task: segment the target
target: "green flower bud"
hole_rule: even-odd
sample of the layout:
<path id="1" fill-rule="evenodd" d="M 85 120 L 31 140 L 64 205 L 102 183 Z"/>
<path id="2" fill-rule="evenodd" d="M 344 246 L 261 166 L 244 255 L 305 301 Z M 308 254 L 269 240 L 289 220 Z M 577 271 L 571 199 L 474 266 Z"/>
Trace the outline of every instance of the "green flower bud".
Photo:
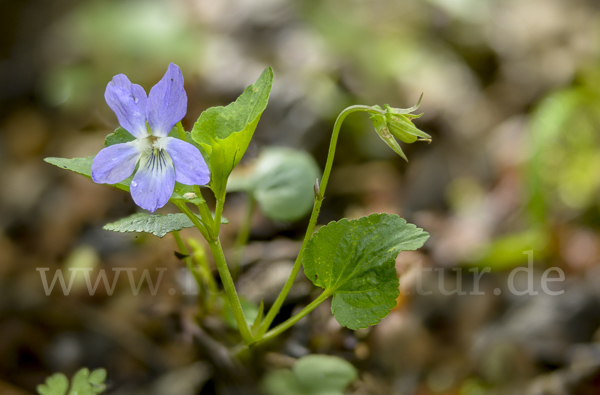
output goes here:
<path id="1" fill-rule="evenodd" d="M 406 156 L 395 139 L 396 138 L 403 142 L 410 144 L 419 141 L 424 141 L 431 142 L 431 136 L 415 127 L 411 119 L 418 118 L 423 114 L 409 114 L 414 111 L 419 107 L 422 99 L 422 94 L 416 106 L 406 109 L 401 109 L 393 108 L 385 104 L 385 114 L 380 106 L 373 106 L 373 109 L 380 110 L 375 113 L 371 113 L 371 119 L 377 133 L 386 143 L 392 149 L 403 158 L 408 161 Z"/>
<path id="2" fill-rule="evenodd" d="M 406 156 L 397 142 L 388 129 L 386 119 L 383 115 L 379 114 L 373 114 L 369 117 L 372 121 L 376 131 L 383 141 L 393 150 L 401 157 L 408 161 Z"/>
<path id="3" fill-rule="evenodd" d="M 386 114 L 386 121 L 392 135 L 401 141 L 410 144 L 420 139 L 420 140 L 431 141 L 431 136 L 415 127 L 411 119 L 410 114 L 398 115 L 393 115 L 388 112 Z"/>

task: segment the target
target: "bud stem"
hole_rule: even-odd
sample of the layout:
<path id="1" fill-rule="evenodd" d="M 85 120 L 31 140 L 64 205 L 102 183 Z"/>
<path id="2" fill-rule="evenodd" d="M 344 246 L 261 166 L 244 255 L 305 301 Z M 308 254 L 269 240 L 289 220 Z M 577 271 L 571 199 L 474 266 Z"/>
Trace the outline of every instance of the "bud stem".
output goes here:
<path id="1" fill-rule="evenodd" d="M 356 112 L 363 112 L 385 114 L 385 111 L 370 106 L 362 105 L 354 105 L 345 109 L 340 113 L 335 122 L 332 135 L 326 164 L 321 182 L 318 189 L 315 186 L 315 202 L 307 230 L 299 253 L 294 264 L 294 266 L 282 290 L 261 324 L 255 338 L 256 342 L 260 342 L 278 312 L 291 289 L 299 271 L 302 263 L 304 249 L 312 236 L 315 227 L 322 203 L 332 167 L 341 126 L 346 117 L 350 114 Z M 312 306 L 307 312 L 312 310 L 319 304 L 327 298 L 325 297 L 320 297 L 308 306 Z M 275 330 L 270 332 L 268 339 L 288 328 L 289 325 L 281 325 L 281 331 Z M 294 322 L 298 320 L 295 315 L 285 322 Z"/>

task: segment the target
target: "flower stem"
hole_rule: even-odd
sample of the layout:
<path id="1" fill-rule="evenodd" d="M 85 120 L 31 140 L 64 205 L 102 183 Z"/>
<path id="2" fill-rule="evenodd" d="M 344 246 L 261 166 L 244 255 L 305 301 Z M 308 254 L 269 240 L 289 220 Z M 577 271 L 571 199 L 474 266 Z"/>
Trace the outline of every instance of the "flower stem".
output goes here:
<path id="1" fill-rule="evenodd" d="M 180 210 L 188 216 L 192 222 L 204 236 L 208 243 L 221 279 L 223 284 L 227 299 L 232 309 L 233 314 L 244 342 L 248 344 L 252 342 L 253 338 L 242 310 L 241 305 L 231 274 L 227 265 L 218 235 L 214 236 L 212 228 L 208 224 L 205 228 L 202 222 L 189 209 L 184 203 L 175 203 Z M 202 219 L 206 223 L 211 220 L 209 211 L 205 201 L 198 205 Z"/>
<path id="2" fill-rule="evenodd" d="M 216 200 L 215 213 L 213 227 L 213 233 L 218 237 L 221 224 L 222 215 L 226 194 L 226 190 L 224 187 L 218 196 L 216 196 Z"/>
<path id="3" fill-rule="evenodd" d="M 210 220 L 210 211 L 208 214 L 208 218 L 206 218 L 206 214 L 200 209 L 200 213 L 202 221 L 188 208 L 184 202 L 175 202 L 175 204 L 191 221 L 205 238 L 206 240 L 213 239 L 210 224 L 210 222 L 206 222 Z"/>
<path id="4" fill-rule="evenodd" d="M 337 118 L 334 126 L 329 149 L 328 156 L 321 183 L 315 195 L 315 200 L 310 220 L 300 251 L 297 257 L 292 270 L 282 290 L 267 314 L 261 325 L 257 334 L 257 338 L 261 339 L 268 329 L 273 320 L 279 311 L 284 301 L 291 289 L 299 271 L 302 263 L 304 249 L 312 236 L 318 217 L 330 175 L 336 149 L 337 142 L 341 126 L 346 117 L 350 114 L 356 112 L 372 112 L 382 113 L 382 111 L 369 106 L 361 105 L 355 105 L 347 108 L 342 111 Z M 271 338 L 288 328 L 286 326 L 274 335 L 270 335 Z"/>
<path id="5" fill-rule="evenodd" d="M 218 231 L 216 234 L 212 231 L 214 219 L 206 202 L 203 198 L 201 190 L 199 186 L 194 186 L 194 190 L 196 194 L 196 196 L 200 198 L 201 202 L 197 206 L 201 217 L 205 225 L 208 234 L 213 238 L 218 235 Z M 207 240 L 209 239 L 205 237 Z M 220 217 L 219 222 L 220 224 Z"/>
<path id="6" fill-rule="evenodd" d="M 213 255 L 217 269 L 221 278 L 230 305 L 244 343 L 249 344 L 254 340 L 250 330 L 242 309 L 240 301 L 230 272 L 226 262 L 219 238 L 218 237 L 214 240 L 208 242 L 209 246 Z"/>
<path id="7" fill-rule="evenodd" d="M 308 305 L 298 313 L 279 325 L 268 332 L 261 338 L 252 345 L 257 344 L 261 342 L 269 340 L 277 336 L 283 332 L 288 329 L 301 319 L 312 311 L 330 296 L 330 293 L 323 292 L 320 296 Z"/>

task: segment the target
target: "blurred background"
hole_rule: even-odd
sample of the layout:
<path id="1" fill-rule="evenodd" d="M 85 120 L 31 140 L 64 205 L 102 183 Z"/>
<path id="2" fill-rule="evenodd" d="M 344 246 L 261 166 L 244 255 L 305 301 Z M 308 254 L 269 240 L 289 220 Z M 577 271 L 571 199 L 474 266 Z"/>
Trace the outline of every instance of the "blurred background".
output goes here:
<path id="1" fill-rule="evenodd" d="M 81 366 L 107 368 L 110 394 L 258 394 L 271 371 L 288 367 L 293 359 L 312 352 L 342 356 L 360 370 L 359 379 L 346 390 L 350 394 L 599 394 L 600 382 L 600 4 L 594 0 L 195 0 L 149 1 L 29 0 L 2 2 L 0 20 L 0 394 L 30 394 L 52 372 L 72 373 Z M 411 107 L 424 94 L 416 126 L 433 136 L 433 142 L 402 145 L 411 162 L 405 163 L 379 139 L 365 114 L 351 115 L 343 126 L 332 176 L 318 224 L 380 212 L 397 213 L 432 234 L 423 250 L 401 253 L 396 262 L 402 285 L 408 292 L 416 287 L 414 267 L 434 268 L 421 279 L 430 296 L 402 295 L 395 309 L 377 326 L 354 332 L 337 325 L 326 302 L 292 329 L 241 361 L 230 358 L 224 347 L 235 343 L 235 332 L 220 317 L 204 316 L 200 329 L 194 323 L 197 299 L 178 291 L 185 276 L 173 238 L 102 231 L 102 225 L 137 211 L 130 195 L 43 163 L 44 156 L 77 157 L 93 155 L 101 149 L 104 137 L 119 125 L 103 98 L 106 83 L 120 72 L 148 90 L 162 77 L 170 61 L 182 67 L 188 99 L 187 131 L 206 107 L 229 104 L 270 65 L 275 73 L 273 93 L 243 163 L 249 163 L 268 145 L 305 149 L 324 167 L 333 120 L 344 107 L 355 104 Z M 273 222 L 257 211 L 254 216 L 238 285 L 248 301 L 272 303 L 291 268 L 308 220 Z M 126 275 L 120 278 L 112 295 L 101 289 L 90 297 L 83 282 L 75 282 L 69 297 L 58 290 L 46 297 L 37 268 L 66 269 L 75 267 L 110 268 L 132 266 L 144 269 L 168 268 L 154 297 L 145 286 L 133 297 Z M 567 276 L 554 286 L 565 293 L 515 296 L 505 288 L 512 269 L 526 265 L 531 255 L 536 290 L 545 269 L 559 267 Z M 228 198 L 221 236 L 229 255 L 248 199 L 237 192 Z M 302 273 L 282 310 L 280 321 L 304 306 L 317 294 Z M 473 287 L 472 268 L 491 268 L 478 285 L 485 295 L 450 295 L 438 286 L 440 277 L 448 291 L 460 284 L 466 292 Z M 184 238 L 200 236 L 191 230 L 182 232 Z M 175 211 L 169 204 L 161 213 Z"/>

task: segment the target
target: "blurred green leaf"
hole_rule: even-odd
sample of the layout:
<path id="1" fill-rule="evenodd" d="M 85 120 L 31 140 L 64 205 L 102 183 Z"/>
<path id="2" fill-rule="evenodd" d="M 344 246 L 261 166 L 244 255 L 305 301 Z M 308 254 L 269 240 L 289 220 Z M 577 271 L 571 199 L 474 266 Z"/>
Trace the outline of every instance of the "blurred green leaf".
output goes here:
<path id="1" fill-rule="evenodd" d="M 67 391 L 69 386 L 69 382 L 67 378 L 64 374 L 60 373 L 56 373 L 46 379 L 46 383 L 37 386 L 37 390 L 38 394 L 43 395 L 65 395 Z"/>
<path id="2" fill-rule="evenodd" d="M 292 370 L 299 382 L 313 393 L 334 393 L 337 391 L 341 393 L 347 385 L 358 377 L 356 368 L 345 360 L 338 357 L 325 355 L 308 355 L 299 359 L 293 367 Z"/>
<path id="3" fill-rule="evenodd" d="M 267 373 L 263 379 L 262 384 L 265 395 L 279 395 L 283 394 L 290 395 L 309 395 L 311 394 L 304 390 L 292 371 L 286 369 L 276 370 L 276 371 Z"/>
<path id="4" fill-rule="evenodd" d="M 71 381 L 71 388 L 67 395 L 91 395 L 103 393 L 106 389 L 105 381 L 107 375 L 105 369 L 98 369 L 91 372 L 86 368 L 82 368 L 73 377 Z M 58 373 L 51 376 L 46 379 L 46 384 L 38 385 L 37 392 L 41 395 L 66 395 L 69 387 L 69 382 L 65 375 Z"/>
<path id="5" fill-rule="evenodd" d="M 399 283 L 395 267 L 395 259 L 400 251 L 420 248 L 430 235 L 396 215 L 386 214 L 374 214 L 355 220 L 343 219 L 337 222 L 332 222 L 321 228 L 313 236 L 305 249 L 303 265 L 306 276 L 317 286 L 324 288 L 324 292 L 333 295 L 332 312 L 340 324 L 351 329 L 364 328 L 378 323 L 395 306 L 399 291 Z"/>
<path id="6" fill-rule="evenodd" d="M 493 270 L 504 270 L 513 268 L 522 265 L 524 259 L 523 252 L 530 250 L 536 250 L 536 253 L 544 251 L 550 240 L 550 232 L 543 226 L 535 226 L 530 229 L 500 237 L 491 242 L 481 253 L 481 258 L 477 260 L 477 265 L 481 267 L 489 267 Z"/>
<path id="7" fill-rule="evenodd" d="M 164 215 L 158 214 L 137 213 L 124 218 L 115 222 L 104 225 L 103 229 L 118 232 L 140 232 L 149 233 L 162 238 L 168 233 L 181 230 L 184 228 L 191 228 L 195 226 L 187 216 L 183 213 L 169 214 Z M 221 218 L 221 223 L 225 224 L 229 221 L 225 218 Z M 201 221 L 200 217 L 197 218 Z"/>
<path id="8" fill-rule="evenodd" d="M 600 165 L 600 137 L 597 132 L 600 127 L 600 95 L 586 88 L 573 88 L 551 94 L 541 102 L 533 114 L 530 128 L 531 132 L 530 148 L 531 152 L 528 168 L 529 178 L 528 183 L 530 196 L 529 208 L 534 220 L 539 223 L 546 223 L 550 211 L 561 210 L 560 203 L 571 209 L 584 209 L 597 200 L 596 196 L 600 185 L 600 174 L 597 170 Z"/>
<path id="9" fill-rule="evenodd" d="M 271 148 L 264 151 L 259 157 L 254 167 L 249 171 L 243 171 L 238 175 L 233 174 L 228 185 L 228 191 L 242 190 L 253 195 L 266 216 L 274 220 L 283 221 L 294 221 L 309 213 L 313 205 L 314 199 L 314 186 L 317 179 L 320 175 L 319 167 L 311 156 L 305 152 L 286 148 Z"/>
<path id="10" fill-rule="evenodd" d="M 99 394 L 105 391 L 106 387 L 104 381 L 106 378 L 106 371 L 103 369 L 96 370 L 90 374 L 89 370 L 86 367 L 80 370 L 73 376 L 71 388 L 69 395 L 88 395 Z"/>
<path id="11" fill-rule="evenodd" d="M 349 383 L 358 378 L 357 370 L 348 362 L 338 357 L 325 355 L 307 355 L 297 360 L 291 371 L 286 369 L 268 373 L 263 380 L 263 388 L 268 395 L 284 394 L 295 395 L 342 395 L 344 390 Z"/>
<path id="12" fill-rule="evenodd" d="M 257 318 L 259 314 L 260 307 L 253 302 L 243 297 L 240 297 L 240 302 L 244 316 L 248 324 L 248 325 L 252 325 Z M 227 324 L 233 329 L 237 330 L 238 326 L 232 311 L 231 307 L 225 298 L 223 298 L 224 302 L 226 303 L 226 307 L 223 311 L 223 316 Z"/>

